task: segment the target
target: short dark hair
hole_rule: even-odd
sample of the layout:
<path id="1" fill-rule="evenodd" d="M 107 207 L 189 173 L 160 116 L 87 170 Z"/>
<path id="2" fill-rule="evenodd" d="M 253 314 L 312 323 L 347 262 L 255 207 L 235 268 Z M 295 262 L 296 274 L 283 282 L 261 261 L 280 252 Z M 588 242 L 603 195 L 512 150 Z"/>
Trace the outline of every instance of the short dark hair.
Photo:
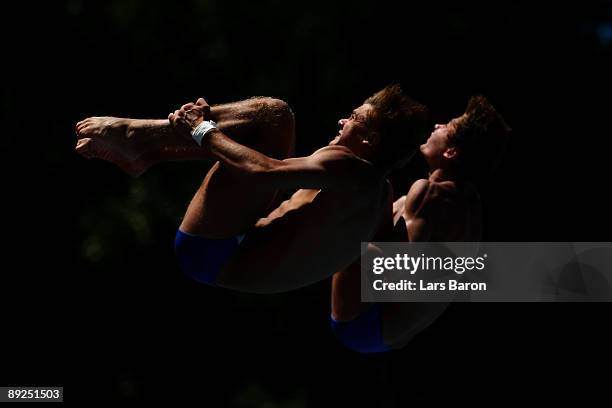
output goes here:
<path id="1" fill-rule="evenodd" d="M 456 169 L 467 179 L 474 181 L 479 181 L 491 175 L 498 166 L 504 153 L 511 129 L 502 117 L 482 94 L 470 98 L 464 114 L 457 120 L 456 131 L 450 139 L 451 145 L 456 146 L 458 150 Z"/>
<path id="2" fill-rule="evenodd" d="M 380 160 L 391 162 L 395 166 L 415 152 L 423 142 L 428 129 L 429 117 L 427 108 L 403 93 L 399 84 L 392 84 L 379 91 L 365 100 L 364 104 L 370 104 L 373 108 L 373 114 L 368 120 L 381 134 L 379 149 Z"/>

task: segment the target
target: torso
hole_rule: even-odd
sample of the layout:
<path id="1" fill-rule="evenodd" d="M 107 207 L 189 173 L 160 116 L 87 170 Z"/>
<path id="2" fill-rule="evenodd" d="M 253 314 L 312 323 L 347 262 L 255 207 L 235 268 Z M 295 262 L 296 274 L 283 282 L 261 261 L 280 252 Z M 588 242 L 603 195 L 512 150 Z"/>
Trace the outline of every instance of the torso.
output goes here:
<path id="1" fill-rule="evenodd" d="M 405 208 L 402 215 L 405 220 L 407 229 L 410 230 L 410 225 L 415 219 L 425 218 L 428 222 L 432 232 L 427 240 L 435 242 L 467 241 L 472 242 L 480 241 L 482 233 L 482 211 L 479 194 L 474 186 L 470 183 L 459 183 L 454 181 L 440 180 L 433 175 L 429 180 L 418 180 L 407 195 Z"/>
<path id="2" fill-rule="evenodd" d="M 441 180 L 434 173 L 430 178 L 416 181 L 411 188 L 404 200 L 398 200 L 394 206 L 394 224 L 401 227 L 394 231 L 395 240 L 421 240 L 418 233 L 411 229 L 412 223 L 418 223 L 419 218 L 424 219 L 431 231 L 425 240 L 435 242 L 451 242 L 455 241 L 476 242 L 481 241 L 482 229 L 482 210 L 478 192 L 472 184 Z M 426 302 L 424 303 L 386 303 L 383 313 L 385 342 L 395 347 L 402 346 L 416 334 L 434 321 L 447 307 L 449 303 L 439 302 Z M 405 227 L 402 223 L 400 216 L 405 219 Z"/>
<path id="3" fill-rule="evenodd" d="M 369 241 L 377 230 L 383 206 L 387 203 L 386 196 L 388 185 L 383 177 L 369 177 L 370 181 L 360 186 L 351 186 L 345 189 L 325 190 L 300 189 L 275 209 L 266 217 L 260 219 L 252 230 L 248 232 L 239 254 L 231 261 L 232 279 L 241 279 L 239 271 L 244 269 L 247 273 L 264 279 L 268 276 L 272 279 L 284 277 L 292 282 L 290 286 L 300 287 L 326 278 L 348 265 L 360 256 L 360 243 Z M 233 282 L 222 282 L 230 288 Z"/>

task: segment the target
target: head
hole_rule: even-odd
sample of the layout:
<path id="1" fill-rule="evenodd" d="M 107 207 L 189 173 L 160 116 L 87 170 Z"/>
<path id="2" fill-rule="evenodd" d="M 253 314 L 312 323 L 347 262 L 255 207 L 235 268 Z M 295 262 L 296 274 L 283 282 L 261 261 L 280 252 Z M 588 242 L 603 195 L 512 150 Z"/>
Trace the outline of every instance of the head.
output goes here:
<path id="1" fill-rule="evenodd" d="M 450 170 L 463 178 L 475 181 L 489 176 L 498 165 L 505 149 L 510 130 L 504 120 L 483 95 L 470 98 L 464 114 L 444 124 L 437 124 L 427 141 L 420 148 L 432 171 L 439 168 Z"/>
<path id="2" fill-rule="evenodd" d="M 376 164 L 388 168 L 400 167 L 413 156 L 424 137 L 427 127 L 428 114 L 425 107 L 403 94 L 399 85 L 390 85 L 370 97 L 359 107 L 354 110 L 348 118 L 342 119 L 338 122 L 340 127 L 339 134 L 330 144 L 340 144 L 349 148 L 358 156 L 371 161 Z"/>

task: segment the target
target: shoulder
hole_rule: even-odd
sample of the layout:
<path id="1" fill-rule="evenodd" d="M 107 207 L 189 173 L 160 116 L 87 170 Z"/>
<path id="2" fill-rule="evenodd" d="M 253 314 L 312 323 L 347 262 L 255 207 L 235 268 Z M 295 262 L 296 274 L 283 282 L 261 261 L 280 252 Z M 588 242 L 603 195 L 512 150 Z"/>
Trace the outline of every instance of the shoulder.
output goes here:
<path id="1" fill-rule="evenodd" d="M 379 183 L 383 180 L 382 175 L 378 173 L 372 163 L 357 156 L 349 149 L 343 146 L 327 146 L 318 150 L 311 155 L 309 159 L 313 165 L 320 166 L 329 172 L 334 174 L 364 181 L 369 178 L 374 182 Z"/>
<path id="2" fill-rule="evenodd" d="M 356 156 L 350 149 L 344 146 L 333 145 L 331 146 L 326 146 L 315 151 L 310 157 L 322 161 L 365 161 Z"/>
<path id="3" fill-rule="evenodd" d="M 410 212 L 415 212 L 421 205 L 424 200 L 425 196 L 427 195 L 430 184 L 430 181 L 426 179 L 419 179 L 413 183 L 408 192 L 405 199 L 405 205 L 406 209 Z"/>
<path id="4" fill-rule="evenodd" d="M 427 179 L 417 179 L 411 186 L 408 193 L 408 196 L 422 195 L 425 191 L 426 192 L 429 187 L 431 182 Z"/>
<path id="5" fill-rule="evenodd" d="M 457 194 L 457 187 L 454 182 L 448 181 L 441 182 L 428 179 L 421 179 L 413 183 L 407 195 L 406 202 L 407 209 L 413 213 L 426 208 L 430 209 L 435 208 L 446 208 L 450 203 L 454 202 Z"/>

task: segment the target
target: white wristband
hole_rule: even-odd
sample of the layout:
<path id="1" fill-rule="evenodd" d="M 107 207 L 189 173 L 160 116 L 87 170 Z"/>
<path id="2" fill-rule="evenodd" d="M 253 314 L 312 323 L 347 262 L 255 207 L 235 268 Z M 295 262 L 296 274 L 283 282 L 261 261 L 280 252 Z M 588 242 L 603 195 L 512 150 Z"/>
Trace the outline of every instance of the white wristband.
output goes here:
<path id="1" fill-rule="evenodd" d="M 205 134 L 214 129 L 217 129 L 215 121 L 202 121 L 191 133 L 194 140 L 197 144 L 201 146 L 203 137 L 205 136 Z"/>

